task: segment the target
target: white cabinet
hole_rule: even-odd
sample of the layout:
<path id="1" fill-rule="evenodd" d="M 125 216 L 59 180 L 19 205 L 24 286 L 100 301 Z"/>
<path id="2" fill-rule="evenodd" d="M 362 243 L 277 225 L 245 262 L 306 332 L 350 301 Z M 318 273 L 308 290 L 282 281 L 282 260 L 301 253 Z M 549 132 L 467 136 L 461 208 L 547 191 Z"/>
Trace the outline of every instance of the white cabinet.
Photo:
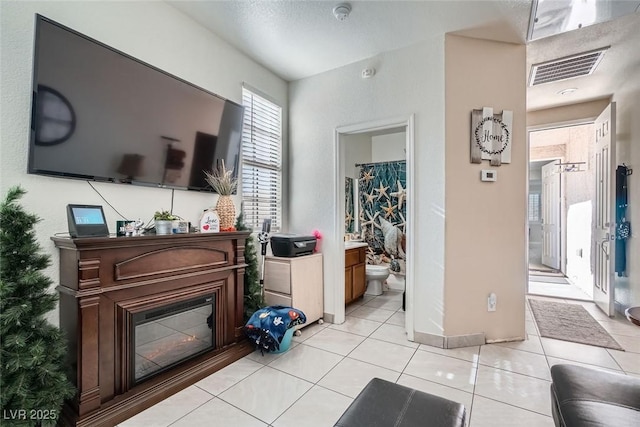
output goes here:
<path id="1" fill-rule="evenodd" d="M 265 301 L 267 305 L 280 305 L 289 306 L 301 310 L 307 317 L 306 324 L 298 325 L 297 330 L 323 318 L 323 264 L 322 253 L 292 258 L 267 256 L 265 260 L 264 279 Z"/>

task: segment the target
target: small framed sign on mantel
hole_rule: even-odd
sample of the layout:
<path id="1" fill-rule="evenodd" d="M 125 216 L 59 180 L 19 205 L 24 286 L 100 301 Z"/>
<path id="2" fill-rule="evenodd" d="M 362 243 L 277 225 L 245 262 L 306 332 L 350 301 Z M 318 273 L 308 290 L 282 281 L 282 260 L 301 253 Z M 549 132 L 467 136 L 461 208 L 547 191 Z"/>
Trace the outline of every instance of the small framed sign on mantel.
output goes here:
<path id="1" fill-rule="evenodd" d="M 220 231 L 220 220 L 217 211 L 214 209 L 206 209 L 202 215 L 200 221 L 200 233 L 210 233 L 214 232 L 216 233 Z"/>
<path id="2" fill-rule="evenodd" d="M 489 107 L 484 107 L 481 109 L 476 109 L 472 110 L 471 119 L 471 163 L 480 163 L 484 160 L 489 160 L 492 166 L 499 166 L 503 163 L 511 163 L 512 130 L 513 112 L 508 110 L 504 110 L 498 114 L 493 114 L 493 108 Z"/>

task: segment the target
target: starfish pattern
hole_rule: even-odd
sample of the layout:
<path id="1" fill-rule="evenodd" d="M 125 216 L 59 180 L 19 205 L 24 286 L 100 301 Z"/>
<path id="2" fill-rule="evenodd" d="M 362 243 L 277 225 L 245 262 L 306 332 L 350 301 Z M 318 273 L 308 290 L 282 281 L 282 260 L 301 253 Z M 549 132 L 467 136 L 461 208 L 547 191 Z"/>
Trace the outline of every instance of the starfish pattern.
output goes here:
<path id="1" fill-rule="evenodd" d="M 370 217 L 369 218 L 369 220 L 365 220 L 364 215 L 363 218 L 361 220 L 361 226 L 365 227 L 369 225 L 372 225 L 373 221 L 373 220 L 371 217 L 369 212 L 366 212 L 366 216 Z"/>
<path id="2" fill-rule="evenodd" d="M 378 200 L 380 200 L 384 194 L 388 199 L 389 197 L 389 195 L 387 193 L 388 186 L 386 187 L 383 186 L 382 181 L 377 189 L 376 187 L 375 189 L 373 190 L 378 192 Z"/>
<path id="3" fill-rule="evenodd" d="M 380 229 L 382 229 L 382 227 L 379 223 L 375 222 L 376 218 L 380 215 L 380 212 L 376 212 L 373 217 L 373 225 L 376 227 Z"/>
<path id="4" fill-rule="evenodd" d="M 361 180 L 362 180 L 367 184 L 375 177 L 373 174 L 373 168 L 366 172 L 363 171 L 363 176 L 362 174 Z"/>
<path id="5" fill-rule="evenodd" d="M 365 193 L 364 196 L 366 198 L 365 203 L 369 203 L 369 204 L 373 205 L 373 203 L 376 197 L 375 194 L 371 193 Z"/>
<path id="6" fill-rule="evenodd" d="M 366 230 L 366 226 L 370 225 L 371 229 L 370 233 L 374 236 L 374 229 L 377 228 L 382 229 L 380 225 L 376 222 L 376 218 L 380 215 L 380 212 L 376 212 L 372 217 L 370 213 L 367 211 L 365 213 L 368 218 L 368 221 L 364 221 L 360 224 L 362 225 L 364 230 Z"/>
<path id="7" fill-rule="evenodd" d="M 375 222 L 375 220 L 379 214 L 379 212 L 376 212 L 372 217 L 370 213 L 367 211 L 365 213 L 368 218 L 368 220 L 367 221 L 363 221 L 362 224 L 363 226 L 370 225 L 377 225 Z"/>
<path id="8" fill-rule="evenodd" d="M 384 218 L 388 218 L 390 215 L 394 220 L 396 216 L 393 211 L 399 206 L 395 205 L 391 205 L 391 202 L 388 198 L 387 202 L 388 206 L 381 206 L 381 209 L 385 211 Z"/>
<path id="9" fill-rule="evenodd" d="M 347 226 L 354 220 L 353 216 L 351 212 L 347 212 L 345 219 L 345 223 Z"/>
<path id="10" fill-rule="evenodd" d="M 375 218 L 376 217 L 372 218 L 369 212 L 367 212 L 369 211 L 365 212 L 367 217 L 369 218 L 369 220 L 365 220 L 364 216 L 362 216 L 360 226 L 361 224 L 362 229 L 366 231 L 367 230 L 367 226 L 371 226 L 373 231 L 373 227 Z"/>
<path id="11" fill-rule="evenodd" d="M 406 189 L 402 187 L 401 183 L 398 179 L 397 184 L 398 191 L 390 193 L 391 197 L 396 197 L 398 200 L 398 210 L 402 209 L 403 202 L 405 201 L 406 197 Z"/>

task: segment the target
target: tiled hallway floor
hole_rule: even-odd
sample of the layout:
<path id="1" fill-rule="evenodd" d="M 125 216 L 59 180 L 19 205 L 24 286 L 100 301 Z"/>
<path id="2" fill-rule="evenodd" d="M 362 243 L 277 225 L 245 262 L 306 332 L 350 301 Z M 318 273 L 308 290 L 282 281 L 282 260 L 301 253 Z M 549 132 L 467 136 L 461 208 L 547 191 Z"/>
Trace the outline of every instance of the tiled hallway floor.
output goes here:
<path id="1" fill-rule="evenodd" d="M 530 272 L 529 274 L 528 293 L 531 295 L 544 296 L 563 299 L 563 298 L 581 301 L 593 301 L 592 295 L 588 294 L 579 286 L 560 274 L 538 274 Z"/>
<path id="2" fill-rule="evenodd" d="M 295 427 L 332 426 L 355 397 L 371 378 L 378 377 L 463 403 L 467 409 L 468 425 L 472 427 L 527 426 L 536 427 L 553 426 L 549 389 L 550 381 L 549 366 L 560 363 L 578 364 L 616 371 L 640 377 L 640 328 L 621 318 L 611 319 L 600 313 L 592 303 L 581 302 L 627 351 L 623 352 L 539 337 L 536 325 L 527 304 L 526 325 L 527 341 L 445 350 L 406 341 L 404 330 L 404 313 L 401 309 L 401 292 L 388 292 L 381 296 L 367 299 L 347 307 L 347 320 L 343 325 L 314 324 L 303 329 L 302 336 L 296 337 L 289 351 L 278 355 L 255 352 L 122 423 L 122 427 L 176 426 L 245 427 L 254 426 Z M 580 303 L 555 299 L 556 302 Z"/>
<path id="3" fill-rule="evenodd" d="M 592 297 L 588 295 L 581 289 L 577 286 L 571 283 L 565 284 L 558 284 L 535 281 L 530 279 L 528 291 L 530 295 L 545 296 L 563 299 L 563 298 L 581 301 L 591 301 Z"/>

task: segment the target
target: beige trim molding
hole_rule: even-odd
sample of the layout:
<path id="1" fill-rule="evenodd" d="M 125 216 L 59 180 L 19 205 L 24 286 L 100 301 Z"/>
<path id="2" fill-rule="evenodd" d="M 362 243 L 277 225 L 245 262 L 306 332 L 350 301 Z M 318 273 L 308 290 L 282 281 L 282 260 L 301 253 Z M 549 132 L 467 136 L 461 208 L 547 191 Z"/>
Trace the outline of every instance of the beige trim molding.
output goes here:
<path id="1" fill-rule="evenodd" d="M 324 322 L 330 323 L 334 323 L 335 316 L 333 315 L 335 314 L 331 314 L 324 312 L 323 317 Z"/>
<path id="2" fill-rule="evenodd" d="M 445 336 L 433 334 L 417 332 L 414 332 L 415 343 L 416 342 L 434 347 L 446 349 L 450 349 L 463 347 L 484 345 L 486 342 L 484 333 L 479 333 L 454 336 Z"/>

